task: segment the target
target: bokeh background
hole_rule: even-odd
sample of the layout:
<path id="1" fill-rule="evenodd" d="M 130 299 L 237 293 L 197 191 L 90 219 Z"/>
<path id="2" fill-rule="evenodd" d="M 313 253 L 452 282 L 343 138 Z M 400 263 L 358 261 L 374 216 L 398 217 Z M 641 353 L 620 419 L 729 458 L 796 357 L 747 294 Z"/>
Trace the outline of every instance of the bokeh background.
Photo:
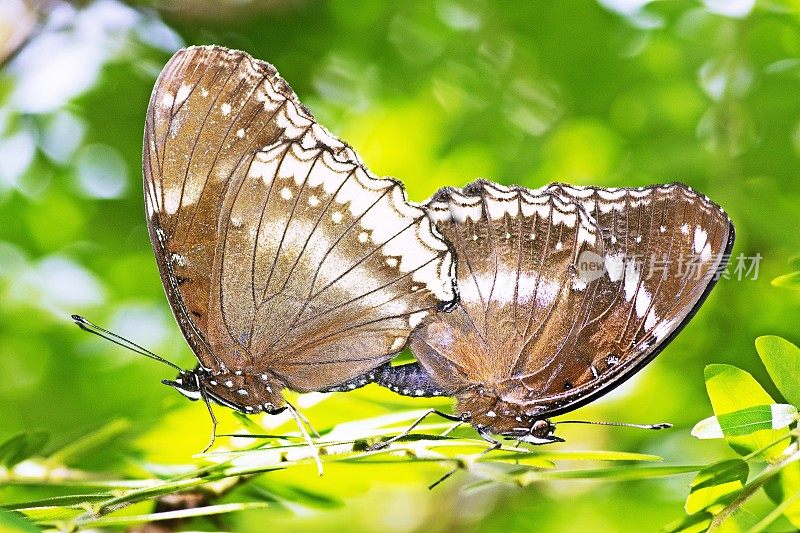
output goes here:
<path id="1" fill-rule="evenodd" d="M 163 0 L 155 4 L 102 0 L 85 2 L 2 0 L 0 8 L 0 440 L 22 430 L 43 429 L 57 447 L 113 420 L 125 420 L 127 429 L 116 444 L 96 451 L 81 467 L 129 473 L 144 464 L 179 464 L 206 445 L 209 428 L 204 406 L 190 403 L 158 382 L 172 371 L 76 330 L 68 315 L 79 312 L 188 368 L 194 363 L 167 306 L 147 236 L 141 188 L 141 144 L 145 111 L 155 76 L 174 50 L 186 44 L 213 43 L 241 49 L 273 63 L 324 125 L 354 146 L 374 173 L 402 178 L 412 199 L 422 201 L 442 185 L 462 185 L 478 176 L 536 188 L 553 180 L 610 187 L 682 181 L 704 192 L 728 211 L 738 230 L 734 253 L 762 257 L 757 274 L 722 280 L 694 320 L 647 369 L 618 390 L 573 415 L 580 419 L 675 423 L 673 431 L 657 433 L 602 427 L 564 427 L 565 449 L 605 449 L 654 453 L 675 464 L 696 464 L 731 455 L 723 444 L 696 441 L 688 433 L 694 422 L 711 414 L 704 389 L 703 366 L 713 362 L 737 364 L 770 386 L 752 345 L 756 335 L 775 334 L 800 342 L 800 294 L 770 286 L 771 279 L 790 270 L 789 259 L 800 251 L 800 1 L 774 0 L 499 2 L 456 0 L 377 2 L 274 0 Z M 472 478 L 460 473 L 433 493 L 425 487 L 446 469 L 434 464 L 386 466 L 334 465 L 319 479 L 311 467 L 266 475 L 260 484 L 294 502 L 230 518 L 236 530 L 257 530 L 265 524 L 280 530 L 449 531 L 530 530 L 653 531 L 681 514 L 690 476 L 622 483 L 567 481 L 537 484 L 525 489 L 493 484 L 469 492 L 462 489 Z M 305 398 L 306 414 L 320 426 L 401 409 L 433 405 L 432 401 L 403 399 L 371 386 L 352 394 Z M 0 487 L 0 503 L 24 496 L 17 487 Z M 235 423 L 222 413 L 223 426 Z"/>

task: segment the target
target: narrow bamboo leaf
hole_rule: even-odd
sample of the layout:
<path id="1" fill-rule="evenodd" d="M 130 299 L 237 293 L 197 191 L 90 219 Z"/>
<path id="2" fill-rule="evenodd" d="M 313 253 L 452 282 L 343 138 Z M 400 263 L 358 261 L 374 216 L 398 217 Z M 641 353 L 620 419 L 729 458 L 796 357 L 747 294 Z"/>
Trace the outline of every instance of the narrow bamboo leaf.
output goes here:
<path id="1" fill-rule="evenodd" d="M 800 290 L 800 271 L 783 275 L 773 279 L 771 282 L 772 285 L 778 287 L 792 289 L 796 290 Z"/>
<path id="2" fill-rule="evenodd" d="M 182 519 L 194 517 L 215 515 L 247 510 L 268 508 L 269 504 L 261 502 L 250 502 L 248 503 L 236 503 L 215 505 L 197 508 L 129 516 L 121 516 L 117 517 L 111 516 L 103 517 L 81 521 L 81 528 L 96 527 L 100 528 L 105 527 L 123 526 L 154 521 Z"/>
<path id="3" fill-rule="evenodd" d="M 706 366 L 705 373 L 706 387 L 715 415 L 719 416 L 741 410 L 750 407 L 776 403 L 750 374 L 734 366 L 721 364 L 715 364 Z M 754 432 L 748 435 L 726 437 L 726 440 L 733 450 L 742 455 L 747 455 L 763 448 L 789 432 L 785 429 L 773 430 L 769 429 Z M 786 445 L 772 445 L 758 456 L 763 459 L 768 460 L 778 457 Z"/>
<path id="4" fill-rule="evenodd" d="M 253 485 L 251 484 L 245 492 L 264 502 L 285 502 L 300 503 L 310 508 L 326 509 L 339 508 L 344 506 L 344 501 L 331 495 L 297 486 L 285 484 Z"/>
<path id="5" fill-rule="evenodd" d="M 117 419 L 79 438 L 53 453 L 46 459 L 49 466 L 65 465 L 85 456 L 93 450 L 107 444 L 128 429 L 131 425 L 129 421 L 122 419 Z"/>
<path id="6" fill-rule="evenodd" d="M 555 479 L 602 479 L 612 481 L 620 481 L 649 479 L 684 474 L 699 471 L 703 466 L 681 466 L 665 465 L 663 466 L 644 466 L 640 467 L 620 466 L 605 468 L 577 470 L 534 471 L 525 472 L 518 478 L 518 482 L 523 486 L 534 482 Z"/>
<path id="7" fill-rule="evenodd" d="M 0 531 L 4 532 L 27 533 L 39 533 L 41 530 L 22 514 L 0 508 Z"/>
<path id="8" fill-rule="evenodd" d="M 40 431 L 20 433 L 11 437 L 0 444 L 0 465 L 5 466 L 9 468 L 40 452 L 49 439 L 48 434 Z"/>
<path id="9" fill-rule="evenodd" d="M 707 418 L 697 423 L 692 430 L 691 434 L 700 439 L 711 439 L 747 435 L 756 431 L 772 429 L 780 429 L 788 426 L 797 419 L 798 411 L 795 406 L 787 404 L 774 404 L 770 405 L 754 406 L 734 412 Z"/>
<path id="10" fill-rule="evenodd" d="M 52 506 L 68 506 L 85 505 L 92 502 L 101 501 L 113 497 L 113 493 L 105 492 L 106 493 L 80 494 L 62 496 L 19 502 L 12 504 L 5 504 L 1 507 L 11 510 L 24 510 L 28 508 Z"/>
<path id="11" fill-rule="evenodd" d="M 49 506 L 24 509 L 26 510 L 20 511 L 31 520 L 38 523 L 52 523 L 58 521 L 69 520 L 84 513 L 86 511 L 78 507 Z"/>
<path id="12" fill-rule="evenodd" d="M 690 492 L 685 503 L 684 508 L 688 514 L 694 514 L 704 510 L 723 499 L 739 492 L 746 484 L 749 473 L 749 468 L 746 462 L 740 459 L 733 459 L 716 463 L 705 468 L 697 474 L 690 484 Z"/>
<path id="13" fill-rule="evenodd" d="M 509 460 L 528 456 L 550 461 L 566 460 L 575 461 L 647 461 L 660 462 L 664 459 L 656 455 L 642 454 L 629 452 L 603 451 L 599 450 L 595 451 L 574 451 L 532 452 L 513 452 L 498 454 L 494 454 L 486 457 L 486 459 Z"/>
<path id="14" fill-rule="evenodd" d="M 800 373 L 800 348 L 788 341 L 778 336 L 761 336 L 756 339 L 755 346 L 771 378 L 784 398 L 789 402 L 800 407 L 800 381 L 798 377 Z"/>

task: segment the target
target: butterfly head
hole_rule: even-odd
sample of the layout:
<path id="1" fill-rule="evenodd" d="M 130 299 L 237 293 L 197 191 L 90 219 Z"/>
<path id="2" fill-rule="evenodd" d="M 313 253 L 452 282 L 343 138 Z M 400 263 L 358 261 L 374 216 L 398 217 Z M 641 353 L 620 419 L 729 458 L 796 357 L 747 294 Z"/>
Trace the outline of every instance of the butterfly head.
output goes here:
<path id="1" fill-rule="evenodd" d="M 513 439 L 531 444 L 537 445 L 548 444 L 556 442 L 564 442 L 564 439 L 554 435 L 555 425 L 549 420 L 543 418 L 538 420 L 532 420 L 529 427 L 516 427 L 510 431 L 501 434 L 507 439 Z"/>
<path id="2" fill-rule="evenodd" d="M 236 410 L 245 414 L 252 414 L 263 412 L 274 414 L 284 409 L 280 388 L 275 383 L 268 374 L 255 375 L 241 371 L 227 372 L 213 372 L 199 367 L 191 371 L 181 371 L 175 380 L 163 380 L 164 384 L 169 385 L 188 398 L 194 401 L 204 396 L 218 404 Z"/>
<path id="3" fill-rule="evenodd" d="M 484 431 L 502 436 L 506 438 L 537 445 L 559 442 L 563 442 L 563 439 L 555 435 L 555 424 L 543 417 L 541 413 L 515 398 L 498 393 L 494 388 L 479 386 L 468 391 L 459 397 L 458 411 L 470 421 L 480 431 Z"/>

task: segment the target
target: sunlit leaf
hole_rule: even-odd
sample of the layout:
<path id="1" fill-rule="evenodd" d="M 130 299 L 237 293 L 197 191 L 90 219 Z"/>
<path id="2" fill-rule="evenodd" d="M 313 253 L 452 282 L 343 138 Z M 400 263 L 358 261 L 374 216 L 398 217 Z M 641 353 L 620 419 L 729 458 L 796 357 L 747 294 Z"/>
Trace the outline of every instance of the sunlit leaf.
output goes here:
<path id="1" fill-rule="evenodd" d="M 719 416 L 741 410 L 750 407 L 775 403 L 768 393 L 763 389 L 749 373 L 730 365 L 714 364 L 705 367 L 705 378 L 707 390 L 715 415 Z M 748 435 L 725 437 L 732 449 L 741 455 L 746 455 L 762 449 L 774 442 L 780 437 L 788 434 L 788 429 L 762 430 Z M 786 446 L 774 445 L 761 452 L 758 456 L 768 459 L 776 458 Z"/>
<path id="2" fill-rule="evenodd" d="M 698 533 L 705 532 L 711 523 L 713 516 L 711 513 L 705 512 L 701 512 L 695 514 L 689 515 L 670 523 L 663 528 L 664 533 Z"/>
<path id="3" fill-rule="evenodd" d="M 800 365 L 800 348 L 781 337 L 769 335 L 758 337 L 755 342 L 756 348 L 772 380 L 785 399 L 791 403 L 800 406 Z"/>
<path id="4" fill-rule="evenodd" d="M 772 285 L 778 287 L 792 289 L 796 290 L 800 290 L 800 271 L 782 275 L 773 279 L 771 282 Z"/>
<path id="5" fill-rule="evenodd" d="M 27 508 L 21 511 L 26 516 L 31 520 L 35 522 L 46 522 L 48 523 L 57 521 L 66 520 L 76 517 L 84 513 L 86 510 L 76 507 L 54 506 L 45 506 L 41 507 Z"/>
<path id="6" fill-rule="evenodd" d="M 800 529 L 800 503 L 795 496 L 800 497 L 800 462 L 795 462 L 785 466 L 777 477 L 772 478 L 764 487 L 765 491 L 772 501 L 779 505 L 785 505 L 781 512 L 792 524 Z"/>
<path id="7" fill-rule="evenodd" d="M 703 510 L 723 499 L 739 492 L 746 484 L 749 473 L 749 468 L 746 462 L 740 459 L 733 459 L 713 464 L 700 471 L 690 483 L 690 492 L 685 503 L 684 508 L 688 514 L 693 514 Z"/>
<path id="8" fill-rule="evenodd" d="M 250 502 L 248 503 L 238 503 L 214 505 L 196 508 L 139 515 L 114 517 L 114 516 L 103 517 L 81 521 L 81 527 L 105 527 L 122 526 L 155 521 L 183 519 L 194 517 L 215 515 L 254 509 L 261 509 L 269 507 L 269 504 L 260 502 Z"/>
<path id="9" fill-rule="evenodd" d="M 707 531 L 717 533 L 740 533 L 749 532 L 758 521 L 756 517 L 752 513 L 746 509 L 739 507 L 718 524 L 712 520 L 711 526 Z"/>
<path id="10" fill-rule="evenodd" d="M 707 418 L 697 423 L 692 430 L 691 435 L 701 439 L 711 439 L 747 435 L 757 431 L 771 429 L 779 429 L 787 427 L 797 419 L 798 410 L 795 406 L 788 404 L 774 404 L 770 405 L 754 406 L 737 411 Z"/>
<path id="11" fill-rule="evenodd" d="M 697 471 L 702 467 L 696 466 L 676 466 L 666 465 L 664 466 L 648 466 L 642 467 L 620 466 L 592 469 L 561 470 L 547 471 L 533 471 L 524 473 L 518 480 L 520 484 L 525 485 L 535 482 L 553 479 L 601 479 L 611 481 L 623 481 L 649 479 L 684 474 Z"/>

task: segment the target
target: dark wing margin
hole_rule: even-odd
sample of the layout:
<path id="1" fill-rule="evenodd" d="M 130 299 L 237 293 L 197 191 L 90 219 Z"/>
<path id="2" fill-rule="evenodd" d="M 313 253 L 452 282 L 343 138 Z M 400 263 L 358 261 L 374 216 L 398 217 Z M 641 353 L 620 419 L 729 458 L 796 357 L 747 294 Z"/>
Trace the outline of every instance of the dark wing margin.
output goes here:
<path id="1" fill-rule="evenodd" d="M 178 51 L 161 72 L 152 93 L 145 127 L 143 160 L 145 200 L 150 235 L 165 290 L 179 326 L 202 364 L 208 368 L 240 367 L 258 360 L 280 368 L 281 361 L 313 365 L 321 353 L 312 346 L 297 346 L 297 340 L 313 333 L 331 353 L 331 363 L 340 358 L 366 359 L 379 364 L 390 358 L 389 347 L 405 345 L 410 319 L 452 305 L 456 298 L 452 254 L 419 207 L 410 203 L 400 182 L 376 178 L 365 168 L 354 151 L 317 124 L 273 66 L 240 52 L 214 46 L 197 46 Z M 363 340 L 352 346 L 367 352 L 347 353 L 345 336 L 336 337 L 336 329 L 357 330 Z M 377 344 L 367 340 L 371 334 L 385 337 Z M 402 293 L 414 286 L 413 298 Z M 382 287 L 393 287 L 391 293 L 381 294 Z"/>

